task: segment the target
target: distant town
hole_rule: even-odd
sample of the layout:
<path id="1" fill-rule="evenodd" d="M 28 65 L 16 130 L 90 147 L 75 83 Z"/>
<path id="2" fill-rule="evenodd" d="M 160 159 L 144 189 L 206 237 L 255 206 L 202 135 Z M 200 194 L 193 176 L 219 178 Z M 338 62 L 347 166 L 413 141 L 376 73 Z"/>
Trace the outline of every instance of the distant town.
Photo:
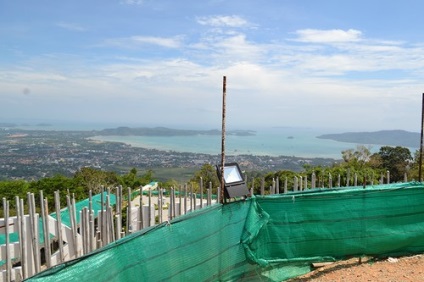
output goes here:
<path id="1" fill-rule="evenodd" d="M 221 156 L 217 155 L 194 153 L 186 153 L 140 148 L 117 142 L 103 142 L 91 140 L 90 137 L 98 135 L 99 131 L 66 131 L 44 130 L 26 130 L 9 127 L 4 125 L 0 129 L 0 180 L 20 179 L 25 180 L 35 180 L 45 177 L 50 177 L 58 174 L 70 176 L 83 167 L 90 167 L 102 170 L 120 173 L 127 173 L 132 167 L 141 170 L 154 170 L 160 168 L 183 168 L 200 169 L 203 164 L 219 164 Z M 275 171 L 285 169 L 295 171 L 301 171 L 306 163 L 313 166 L 320 165 L 332 165 L 336 160 L 329 158 L 304 158 L 289 156 L 279 156 L 227 155 L 226 162 L 238 162 L 245 171 Z M 233 134 L 254 134 L 251 132 L 236 132 Z"/>

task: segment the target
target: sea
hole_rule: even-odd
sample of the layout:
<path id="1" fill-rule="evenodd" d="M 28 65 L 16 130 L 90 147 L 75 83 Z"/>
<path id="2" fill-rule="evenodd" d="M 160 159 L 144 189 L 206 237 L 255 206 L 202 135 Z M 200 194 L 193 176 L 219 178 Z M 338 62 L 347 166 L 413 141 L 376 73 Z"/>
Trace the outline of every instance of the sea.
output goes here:
<path id="1" fill-rule="evenodd" d="M 341 133 L 346 132 L 342 130 L 323 128 L 324 129 L 300 127 L 269 127 L 271 128 L 251 129 L 256 131 L 255 136 L 246 136 L 226 135 L 225 140 L 225 153 L 228 155 L 238 155 L 245 154 L 263 156 L 289 156 L 311 158 L 323 158 L 342 159 L 342 151 L 349 149 L 355 149 L 360 144 L 354 143 L 339 142 L 327 139 L 321 139 L 316 137 L 324 134 Z M 170 137 L 148 136 L 95 136 L 90 139 L 99 141 L 122 142 L 137 147 L 167 151 L 213 154 L 221 154 L 221 149 L 222 139 L 221 135 L 212 136 L 208 135 L 196 135 L 194 136 L 174 136 Z M 112 128 L 128 125 L 94 124 L 55 124 L 21 125 L 17 128 L 27 129 L 50 130 L 99 130 L 107 128 Z M 373 145 L 361 144 L 368 147 L 372 153 L 378 152 L 382 145 Z M 194 128 L 192 129 L 207 130 L 212 128 L 202 129 Z M 176 127 L 169 128 L 180 129 Z"/>
<path id="2" fill-rule="evenodd" d="M 356 148 L 357 144 L 340 142 L 317 138 L 322 132 L 311 129 L 300 129 L 296 128 L 284 129 L 275 128 L 273 129 L 267 129 L 257 130 L 255 136 L 243 136 L 227 135 L 225 138 L 225 153 L 228 155 L 239 155 L 244 154 L 264 156 L 290 156 L 312 158 L 326 158 L 341 159 L 343 150 Z M 148 148 L 168 151 L 217 154 L 221 153 L 222 136 L 215 136 L 197 135 L 195 136 L 156 137 L 151 136 L 96 136 L 92 138 L 99 141 L 104 141 L 123 142 L 132 146 Z"/>

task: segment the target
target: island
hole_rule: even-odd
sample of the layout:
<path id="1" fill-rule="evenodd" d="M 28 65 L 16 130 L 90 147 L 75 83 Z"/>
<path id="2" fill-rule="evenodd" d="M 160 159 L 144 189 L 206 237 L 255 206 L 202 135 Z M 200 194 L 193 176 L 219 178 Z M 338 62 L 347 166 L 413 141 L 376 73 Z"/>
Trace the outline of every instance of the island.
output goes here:
<path id="1" fill-rule="evenodd" d="M 368 132 L 349 132 L 337 134 L 325 134 L 316 137 L 322 139 L 328 139 L 340 142 L 344 142 L 362 144 L 394 146 L 402 146 L 412 148 L 420 148 L 420 134 L 415 132 L 411 132 L 403 130 L 380 130 L 382 131 Z"/>

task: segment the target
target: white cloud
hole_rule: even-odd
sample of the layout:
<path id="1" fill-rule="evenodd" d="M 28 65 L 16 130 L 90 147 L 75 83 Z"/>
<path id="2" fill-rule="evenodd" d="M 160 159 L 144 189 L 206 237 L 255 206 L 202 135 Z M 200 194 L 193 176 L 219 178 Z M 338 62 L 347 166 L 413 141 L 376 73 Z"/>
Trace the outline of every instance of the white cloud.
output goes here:
<path id="1" fill-rule="evenodd" d="M 345 32 L 344 36 L 332 36 L 337 33 L 330 31 L 322 32 L 315 32 L 305 33 L 293 44 L 288 40 L 288 44 L 282 45 L 283 44 L 273 46 L 269 53 L 282 67 L 289 68 L 296 72 L 298 75 L 321 76 L 348 76 L 353 72 L 365 78 L 368 76 L 372 77 L 373 73 L 378 72 L 386 72 L 386 77 L 381 76 L 381 80 L 390 80 L 397 71 L 397 75 L 408 76 L 414 80 L 418 76 L 418 72 L 424 68 L 424 46 L 414 45 L 411 46 L 404 42 L 371 39 L 358 36 L 363 33 L 359 31 L 352 32 L 353 36 L 348 36 L 348 32 Z M 316 44 L 318 43 L 329 43 L 327 44 Z"/>
<path id="2" fill-rule="evenodd" d="M 296 41 L 314 43 L 333 43 L 352 42 L 356 42 L 361 40 L 362 32 L 354 29 L 350 29 L 346 31 L 338 29 L 327 30 L 309 29 L 302 29 L 304 30 L 299 30 L 294 33 L 299 37 L 295 39 Z"/>
<path id="3" fill-rule="evenodd" d="M 384 77 L 367 78 L 368 73 L 384 70 L 390 71 L 397 70 L 416 72 L 424 69 L 424 46 L 409 46 L 403 43 L 363 39 L 360 31 L 353 32 L 349 38 L 347 30 L 345 36 L 335 36 L 330 32 L 320 32 L 298 35 L 305 40 L 266 43 L 258 42 L 249 33 L 233 32 L 219 33 L 211 32 L 197 39 L 189 45 L 184 45 L 181 37 L 166 37 L 134 36 L 110 40 L 103 47 L 108 52 L 107 45 L 136 48 L 147 44 L 172 49 L 181 48 L 179 55 L 160 59 L 142 59 L 131 53 L 119 57 L 112 51 L 113 62 L 103 61 L 98 65 L 90 62 L 100 62 L 101 58 L 67 57 L 63 55 L 42 56 L 27 63 L 31 68 L 25 69 L 25 64 L 0 73 L 0 88 L 2 92 L 19 93 L 5 98 L 5 107 L 12 111 L 13 107 L 8 105 L 27 105 L 20 102 L 21 97 L 34 99 L 27 106 L 39 106 L 38 115 L 52 115 L 45 110 L 47 103 L 50 108 L 59 108 L 63 104 L 68 105 L 60 114 L 71 119 L 73 115 L 83 119 L 91 119 L 94 111 L 98 120 L 115 118 L 142 121 L 147 124 L 179 122 L 190 124 L 198 122 L 198 126 L 211 126 L 204 123 L 219 124 L 222 75 L 227 75 L 229 125 L 251 127 L 286 123 L 295 126 L 319 125 L 340 126 L 368 125 L 380 129 L 394 126 L 398 127 L 414 113 L 407 108 L 413 108 L 417 101 L 414 95 L 422 86 L 414 76 L 407 80 L 397 76 L 395 81 Z M 391 115 L 403 112 L 405 116 L 402 121 L 390 120 Z M 325 35 L 320 40 L 333 44 L 316 44 L 318 34 Z M 349 78 L 350 72 L 359 73 L 362 78 Z M 30 95 L 22 95 L 22 89 L 31 89 Z"/>
<path id="4" fill-rule="evenodd" d="M 148 44 L 157 45 L 162 47 L 173 48 L 178 48 L 180 45 L 180 39 L 178 38 L 165 38 L 161 37 L 141 36 L 135 36 L 131 37 L 132 42 L 143 44 Z"/>
<path id="5" fill-rule="evenodd" d="M 64 29 L 72 31 L 77 31 L 79 32 L 86 31 L 86 28 L 78 24 L 73 23 L 61 22 L 60 22 L 56 24 L 56 25 Z"/>
<path id="6" fill-rule="evenodd" d="M 241 17 L 233 15 L 234 16 L 218 16 L 200 17 L 196 20 L 199 24 L 204 25 L 215 27 L 244 27 L 249 25 L 247 21 Z"/>
<path id="7" fill-rule="evenodd" d="M 219 58 L 220 61 L 229 64 L 233 64 L 242 61 L 248 61 L 255 62 L 259 61 L 262 56 L 266 51 L 263 46 L 247 41 L 245 34 L 237 34 L 221 38 L 213 38 L 213 40 L 209 42 L 209 46 L 213 49 L 215 54 L 216 54 L 215 58 Z"/>
<path id="8" fill-rule="evenodd" d="M 49 72 L 43 72 L 31 70 L 9 71 L 0 71 L 0 82 L 1 80 L 17 83 L 42 83 L 58 81 L 62 82 L 66 80 L 65 76 L 61 74 Z"/>
<path id="9" fill-rule="evenodd" d="M 373 81 L 340 79 L 336 77 L 321 78 L 300 74 L 296 68 L 287 68 L 263 65 L 250 61 L 231 63 L 225 66 L 206 67 L 186 59 L 171 59 L 173 60 L 127 61 L 119 64 L 105 63 L 101 66 L 95 66 L 85 69 L 83 73 L 73 73 L 58 75 L 38 70 L 36 75 L 30 71 L 9 73 L 0 75 L 0 85 L 3 90 L 10 93 L 14 91 L 15 95 L 5 99 L 5 111 L 26 107 L 32 107 L 27 111 L 39 117 L 48 117 L 53 115 L 53 111 L 42 111 L 47 107 L 51 109 L 61 108 L 59 115 L 64 118 L 78 117 L 82 119 L 91 120 L 95 111 L 95 119 L 107 121 L 113 116 L 116 121 L 133 120 L 148 124 L 182 123 L 208 127 L 219 124 L 223 75 L 227 75 L 228 125 L 233 127 L 242 126 L 252 128 L 263 125 L 271 126 L 284 123 L 296 126 L 330 126 L 352 126 L 363 124 L 363 130 L 372 125 L 378 129 L 401 125 L 402 121 L 392 121 L 387 125 L 387 112 L 394 116 L 417 103 L 412 94 L 420 87 L 416 82 L 397 83 L 380 80 Z M 31 90 L 31 95 L 22 95 L 23 86 Z M 24 103 L 21 97 L 34 97 Z M 411 118 L 413 112 L 407 110 L 408 114 L 406 118 Z M 45 81 L 52 78 L 56 81 Z"/>
<path id="10" fill-rule="evenodd" d="M 144 0 L 122 0 L 121 2 L 122 4 L 133 5 L 142 5 L 144 2 Z"/>
<path id="11" fill-rule="evenodd" d="M 181 45 L 181 37 L 177 37 L 179 36 L 168 38 L 164 37 L 142 36 L 130 36 L 132 37 L 120 38 L 110 39 L 106 40 L 104 45 L 111 46 L 117 46 L 121 48 L 136 48 L 143 45 L 154 45 L 167 48 L 179 48 Z"/>

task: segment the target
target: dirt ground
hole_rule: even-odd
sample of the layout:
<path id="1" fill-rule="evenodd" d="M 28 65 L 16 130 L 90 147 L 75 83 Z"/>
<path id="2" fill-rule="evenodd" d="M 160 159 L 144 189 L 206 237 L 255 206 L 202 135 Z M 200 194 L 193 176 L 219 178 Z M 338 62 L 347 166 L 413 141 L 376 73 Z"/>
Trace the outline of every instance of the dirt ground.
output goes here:
<path id="1" fill-rule="evenodd" d="M 303 282 L 334 281 L 353 282 L 374 281 L 383 282 L 418 281 L 424 281 L 424 255 L 422 254 L 408 257 L 394 258 L 389 258 L 378 260 L 371 258 L 363 258 L 361 263 L 358 258 L 354 258 L 347 260 L 325 265 L 316 269 L 308 274 L 289 280 L 291 282 Z"/>

